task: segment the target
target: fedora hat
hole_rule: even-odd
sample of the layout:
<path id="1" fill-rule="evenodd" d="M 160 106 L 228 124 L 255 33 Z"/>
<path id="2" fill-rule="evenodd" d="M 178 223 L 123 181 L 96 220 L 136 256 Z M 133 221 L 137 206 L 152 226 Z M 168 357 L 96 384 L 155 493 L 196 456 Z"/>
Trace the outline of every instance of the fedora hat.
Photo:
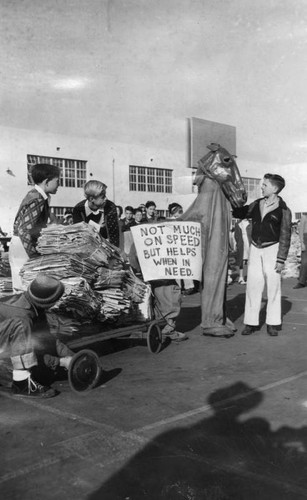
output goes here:
<path id="1" fill-rule="evenodd" d="M 61 297 L 65 290 L 65 288 L 62 282 L 48 275 L 43 273 L 39 273 L 36 277 L 30 284 L 27 290 L 29 298 L 32 304 L 39 308 L 48 308 L 54 305 L 59 298 Z"/>

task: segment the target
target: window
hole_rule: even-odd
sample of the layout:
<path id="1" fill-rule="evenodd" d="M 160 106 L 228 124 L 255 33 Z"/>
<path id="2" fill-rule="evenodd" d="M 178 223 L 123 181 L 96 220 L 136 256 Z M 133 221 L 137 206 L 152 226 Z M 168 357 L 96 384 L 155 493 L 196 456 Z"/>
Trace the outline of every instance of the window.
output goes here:
<path id="1" fill-rule="evenodd" d="M 300 220 L 302 216 L 303 215 L 307 215 L 307 213 L 305 212 L 296 212 L 295 214 L 295 218 L 296 220 Z"/>
<path id="2" fill-rule="evenodd" d="M 261 192 L 260 187 L 261 179 L 254 178 L 242 177 L 243 182 L 248 196 L 248 199 L 256 199 L 260 197 L 261 196 Z"/>
<path id="3" fill-rule="evenodd" d="M 57 219 L 62 220 L 63 217 L 66 212 L 71 212 L 72 214 L 73 208 L 74 207 L 61 207 L 55 206 L 57 207 L 51 207 L 50 211 Z"/>
<path id="4" fill-rule="evenodd" d="M 47 156 L 27 155 L 27 164 L 28 180 L 28 184 L 33 184 L 33 181 L 31 177 L 31 170 L 32 166 L 38 163 L 48 163 L 57 166 L 61 169 L 60 186 L 64 187 L 81 188 L 83 187 L 86 181 L 86 161 L 69 159 L 48 157 Z"/>
<path id="5" fill-rule="evenodd" d="M 164 193 L 172 193 L 172 170 L 166 169 L 152 168 L 140 166 L 129 166 L 129 187 L 130 191 L 142 191 Z"/>

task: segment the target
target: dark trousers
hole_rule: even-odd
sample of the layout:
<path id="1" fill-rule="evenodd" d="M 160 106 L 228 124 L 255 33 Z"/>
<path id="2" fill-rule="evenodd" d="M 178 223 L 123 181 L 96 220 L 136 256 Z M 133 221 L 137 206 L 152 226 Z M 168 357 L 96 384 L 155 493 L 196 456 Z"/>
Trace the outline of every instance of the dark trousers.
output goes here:
<path id="1" fill-rule="evenodd" d="M 301 262 L 299 278 L 299 283 L 303 284 L 301 285 L 306 285 L 307 277 L 307 233 L 304 233 L 304 242 L 306 250 L 301 252 Z"/>

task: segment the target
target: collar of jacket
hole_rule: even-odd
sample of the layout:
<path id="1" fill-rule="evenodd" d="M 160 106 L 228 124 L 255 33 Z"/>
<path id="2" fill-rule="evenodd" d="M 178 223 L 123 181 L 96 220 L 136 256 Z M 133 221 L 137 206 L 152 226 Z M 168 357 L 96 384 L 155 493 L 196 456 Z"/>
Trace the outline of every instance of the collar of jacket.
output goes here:
<path id="1" fill-rule="evenodd" d="M 278 195 L 279 204 L 278 206 L 284 210 L 286 210 L 288 208 L 284 200 L 279 196 Z M 258 203 L 259 205 L 261 201 L 265 199 L 264 198 L 263 196 L 262 198 L 258 199 Z"/>

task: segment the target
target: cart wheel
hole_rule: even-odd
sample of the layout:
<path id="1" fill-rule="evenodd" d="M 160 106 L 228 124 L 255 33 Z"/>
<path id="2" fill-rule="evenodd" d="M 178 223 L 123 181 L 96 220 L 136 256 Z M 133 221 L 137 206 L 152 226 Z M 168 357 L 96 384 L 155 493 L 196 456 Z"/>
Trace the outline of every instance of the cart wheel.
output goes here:
<path id="1" fill-rule="evenodd" d="M 95 352 L 91 350 L 84 349 L 80 351 L 74 355 L 69 367 L 68 374 L 68 378 L 71 389 L 75 392 L 79 393 L 83 393 L 88 391 L 94 388 L 100 379 L 102 370 L 99 358 Z"/>
<path id="2" fill-rule="evenodd" d="M 161 330 L 158 323 L 153 322 L 150 325 L 147 332 L 147 344 L 148 348 L 151 353 L 156 354 L 160 352 L 162 345 L 162 335 Z"/>

